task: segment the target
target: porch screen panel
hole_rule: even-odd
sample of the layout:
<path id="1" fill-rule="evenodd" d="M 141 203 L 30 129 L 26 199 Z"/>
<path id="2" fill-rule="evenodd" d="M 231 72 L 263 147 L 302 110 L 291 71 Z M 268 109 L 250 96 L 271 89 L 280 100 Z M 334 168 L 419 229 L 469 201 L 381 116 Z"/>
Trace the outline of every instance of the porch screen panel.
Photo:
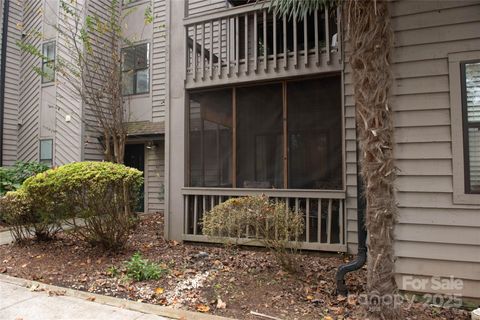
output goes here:
<path id="1" fill-rule="evenodd" d="M 342 125 L 341 82 L 340 75 L 311 80 L 293 81 L 287 83 L 288 118 L 288 188 L 297 189 L 342 189 Z"/>
<path id="2" fill-rule="evenodd" d="M 236 93 L 236 103 L 237 133 L 236 137 L 237 151 L 237 187 L 252 188 L 283 188 L 283 126 L 282 117 L 283 111 L 282 84 L 274 84 L 251 87 L 237 88 Z"/>
<path id="3" fill-rule="evenodd" d="M 474 193 L 480 193 L 480 62 L 473 62 L 471 63 L 465 63 L 464 68 L 464 128 L 466 135 L 466 139 L 465 143 L 467 147 L 465 151 L 466 169 L 466 184 L 467 192 Z"/>
<path id="4" fill-rule="evenodd" d="M 229 89 L 204 92 L 190 94 L 189 127 L 189 141 L 190 147 L 189 158 L 189 168 L 190 186 L 195 187 L 232 187 L 232 130 L 233 126 L 232 117 L 232 91 Z"/>

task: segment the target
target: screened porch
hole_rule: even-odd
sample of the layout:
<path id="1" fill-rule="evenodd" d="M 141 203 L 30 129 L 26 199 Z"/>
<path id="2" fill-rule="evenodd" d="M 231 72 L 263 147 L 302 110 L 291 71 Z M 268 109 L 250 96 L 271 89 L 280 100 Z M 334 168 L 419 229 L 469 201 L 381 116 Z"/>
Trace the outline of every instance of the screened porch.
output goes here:
<path id="1" fill-rule="evenodd" d="M 282 201 L 294 210 L 302 212 L 305 219 L 305 229 L 300 237 L 304 248 L 321 250 L 346 251 L 345 216 L 343 118 L 341 95 L 341 74 L 330 74 L 310 79 L 286 80 L 243 86 L 235 86 L 189 92 L 188 119 L 188 140 L 187 187 L 183 188 L 184 204 L 185 240 L 200 241 L 208 240 L 203 236 L 201 223 L 203 215 L 214 206 L 231 198 L 256 194 L 264 194 L 276 201 Z M 244 241 L 255 239 L 255 234 L 246 232 Z"/>

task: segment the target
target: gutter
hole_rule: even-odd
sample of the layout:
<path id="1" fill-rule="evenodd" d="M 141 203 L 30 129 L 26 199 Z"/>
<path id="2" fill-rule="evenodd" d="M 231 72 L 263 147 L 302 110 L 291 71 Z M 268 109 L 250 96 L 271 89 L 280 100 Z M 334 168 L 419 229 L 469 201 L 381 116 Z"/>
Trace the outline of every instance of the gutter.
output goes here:
<path id="1" fill-rule="evenodd" d="M 8 35 L 8 26 L 9 4 L 9 0 L 5 0 L 3 9 L 2 30 L 1 52 L 0 69 L 0 167 L 3 166 L 3 145 L 4 123 L 5 96 L 5 89 L 6 67 L 6 54 Z"/>
<path id="2" fill-rule="evenodd" d="M 360 173 L 360 154 L 358 144 L 357 145 L 357 219 L 358 241 L 358 252 L 357 256 L 354 260 L 347 264 L 339 266 L 336 275 L 336 291 L 337 295 L 348 296 L 348 289 L 345 282 L 345 275 L 350 272 L 357 270 L 363 267 L 367 259 L 367 250 L 366 241 L 367 233 L 365 225 L 366 200 L 364 194 L 364 183 Z"/>

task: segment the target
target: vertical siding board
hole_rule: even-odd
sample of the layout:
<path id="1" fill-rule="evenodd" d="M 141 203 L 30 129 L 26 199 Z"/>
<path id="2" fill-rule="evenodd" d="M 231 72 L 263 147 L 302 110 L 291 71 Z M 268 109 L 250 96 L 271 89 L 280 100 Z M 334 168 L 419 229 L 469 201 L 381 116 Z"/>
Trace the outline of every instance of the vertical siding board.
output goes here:
<path id="1" fill-rule="evenodd" d="M 19 96 L 20 76 L 19 78 L 20 64 L 20 51 L 15 43 L 21 39 L 21 31 L 16 25 L 22 21 L 22 8 L 19 2 L 11 1 L 10 8 L 8 26 L 8 34 L 6 54 L 5 95 L 3 133 L 3 166 L 13 165 L 17 159 L 18 145 Z M 1 42 L 1 33 L 0 40 Z"/>

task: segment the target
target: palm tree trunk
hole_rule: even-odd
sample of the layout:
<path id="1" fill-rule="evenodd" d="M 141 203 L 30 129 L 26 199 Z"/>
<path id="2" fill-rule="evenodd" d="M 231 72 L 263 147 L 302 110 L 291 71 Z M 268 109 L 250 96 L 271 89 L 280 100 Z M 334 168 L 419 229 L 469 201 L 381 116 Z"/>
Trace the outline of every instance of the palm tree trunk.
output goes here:
<path id="1" fill-rule="evenodd" d="M 396 174 L 393 153 L 393 124 L 389 98 L 391 86 L 391 56 L 393 44 L 393 35 L 387 1 L 344 1 L 344 9 L 350 46 L 349 61 L 353 71 L 353 78 L 358 132 L 361 157 L 361 171 L 365 184 L 365 195 L 367 203 L 366 224 L 368 235 L 368 265 L 367 288 L 369 296 L 369 319 L 399 319 L 399 308 L 395 304 L 394 295 L 397 291 L 394 275 L 394 254 L 393 250 L 394 238 L 393 232 L 396 219 L 396 204 L 394 194 L 394 182 Z"/>

